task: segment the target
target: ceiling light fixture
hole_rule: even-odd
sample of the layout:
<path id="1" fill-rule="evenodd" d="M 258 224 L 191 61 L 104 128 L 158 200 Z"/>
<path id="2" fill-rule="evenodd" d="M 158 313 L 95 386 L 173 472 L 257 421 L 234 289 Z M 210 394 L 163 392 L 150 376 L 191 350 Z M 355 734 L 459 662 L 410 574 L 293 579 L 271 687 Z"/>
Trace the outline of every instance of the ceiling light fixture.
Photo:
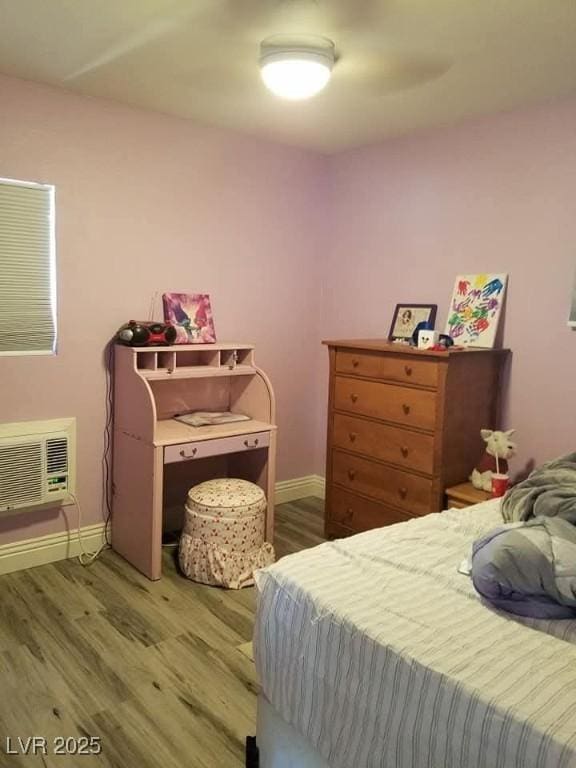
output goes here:
<path id="1" fill-rule="evenodd" d="M 301 100 L 309 98 L 320 92 L 328 83 L 335 60 L 334 43 L 326 38 L 312 38 L 309 42 L 284 40 L 278 35 L 262 42 L 260 50 L 260 67 L 262 79 L 270 91 L 282 98 L 292 100 Z"/>

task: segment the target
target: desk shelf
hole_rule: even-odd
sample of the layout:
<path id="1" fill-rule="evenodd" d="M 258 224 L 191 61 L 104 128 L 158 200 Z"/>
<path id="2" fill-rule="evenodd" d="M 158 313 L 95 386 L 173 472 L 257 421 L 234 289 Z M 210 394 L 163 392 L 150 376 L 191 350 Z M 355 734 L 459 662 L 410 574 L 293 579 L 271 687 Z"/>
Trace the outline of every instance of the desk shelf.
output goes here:
<path id="1" fill-rule="evenodd" d="M 206 345 L 178 345 L 163 347 L 130 348 L 136 369 L 147 378 L 161 378 L 164 374 L 179 377 L 214 375 L 248 375 L 257 371 L 254 365 L 254 345 L 208 344 Z"/>
<path id="2" fill-rule="evenodd" d="M 201 366 L 195 366 L 179 367 L 175 369 L 171 369 L 159 368 L 155 370 L 142 370 L 141 375 L 148 380 L 171 379 L 181 379 L 213 376 L 243 376 L 256 374 L 257 370 L 254 366 L 242 365 L 238 365 L 231 369 L 224 367 L 203 365 Z"/>
<path id="3" fill-rule="evenodd" d="M 254 364 L 254 345 L 237 343 L 136 348 L 117 345 L 115 351 L 114 400 L 114 485 L 111 546 L 151 580 L 161 577 L 161 541 L 163 522 L 169 510 L 175 508 L 182 513 L 187 491 L 193 484 L 215 477 L 242 477 L 261 486 L 267 495 L 266 540 L 273 541 L 273 523 L 276 433 L 274 393 L 266 374 Z M 195 428 L 173 419 L 175 415 L 195 411 L 229 411 L 249 416 L 248 420 L 220 425 Z"/>
<path id="4" fill-rule="evenodd" d="M 226 424 L 200 427 L 193 427 L 173 419 L 169 419 L 157 422 L 155 441 L 155 446 L 164 446 L 195 441 L 201 441 L 246 435 L 256 433 L 276 430 L 276 426 L 267 422 L 251 420 Z"/>

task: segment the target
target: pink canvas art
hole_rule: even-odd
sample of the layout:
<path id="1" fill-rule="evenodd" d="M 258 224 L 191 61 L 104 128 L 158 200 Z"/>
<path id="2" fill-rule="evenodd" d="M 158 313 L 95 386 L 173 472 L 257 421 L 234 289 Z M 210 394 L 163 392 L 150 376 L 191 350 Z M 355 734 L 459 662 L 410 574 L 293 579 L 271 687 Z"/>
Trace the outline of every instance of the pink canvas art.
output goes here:
<path id="1" fill-rule="evenodd" d="M 210 300 L 209 294 L 204 294 L 164 293 L 163 297 L 164 317 L 165 321 L 173 323 L 177 330 L 176 344 L 192 344 L 215 343 L 216 338 Z"/>

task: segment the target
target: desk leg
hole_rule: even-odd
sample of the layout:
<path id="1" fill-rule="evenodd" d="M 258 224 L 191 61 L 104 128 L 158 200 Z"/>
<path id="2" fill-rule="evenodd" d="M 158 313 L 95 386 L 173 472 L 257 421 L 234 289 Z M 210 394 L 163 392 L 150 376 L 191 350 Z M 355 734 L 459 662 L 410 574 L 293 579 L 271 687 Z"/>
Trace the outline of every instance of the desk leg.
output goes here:
<path id="1" fill-rule="evenodd" d="M 160 579 L 161 573 L 163 458 L 163 449 L 151 446 L 122 433 L 116 431 L 114 453 L 114 486 L 112 528 L 112 548 L 151 580 Z"/>
<path id="2" fill-rule="evenodd" d="M 267 542 L 274 543 L 274 524 L 275 502 L 276 455 L 276 431 L 271 431 L 267 460 L 267 476 L 266 481 L 267 487 L 266 491 L 267 497 L 267 508 L 265 537 Z"/>

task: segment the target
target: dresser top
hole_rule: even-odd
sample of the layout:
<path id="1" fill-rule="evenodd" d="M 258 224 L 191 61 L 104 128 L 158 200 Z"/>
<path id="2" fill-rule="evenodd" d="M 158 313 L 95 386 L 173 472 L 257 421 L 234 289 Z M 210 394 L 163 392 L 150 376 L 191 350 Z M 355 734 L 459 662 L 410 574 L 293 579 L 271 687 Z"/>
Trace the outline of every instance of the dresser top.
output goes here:
<path id="1" fill-rule="evenodd" d="M 421 350 L 415 347 L 403 344 L 393 343 L 385 339 L 352 339 L 324 340 L 322 343 L 330 347 L 335 347 L 353 349 L 360 349 L 374 351 L 422 356 L 427 356 L 445 358 L 455 355 L 468 354 L 508 354 L 509 350 L 505 349 L 470 348 L 471 347 L 443 350 L 444 351 L 426 350 Z"/>

